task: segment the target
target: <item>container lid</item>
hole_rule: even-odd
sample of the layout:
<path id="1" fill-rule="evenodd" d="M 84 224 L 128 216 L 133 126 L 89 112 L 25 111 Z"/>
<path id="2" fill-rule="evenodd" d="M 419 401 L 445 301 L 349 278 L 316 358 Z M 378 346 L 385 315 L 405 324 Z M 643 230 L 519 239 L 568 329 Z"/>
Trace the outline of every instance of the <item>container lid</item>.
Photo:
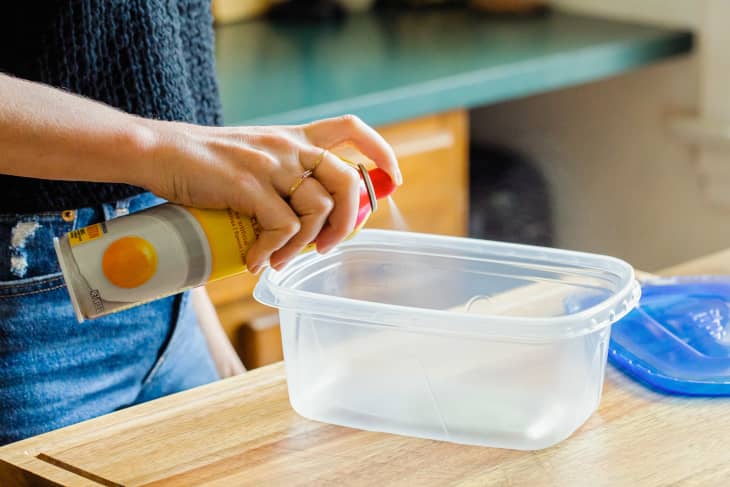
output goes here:
<path id="1" fill-rule="evenodd" d="M 660 392 L 672 394 L 717 396 L 730 394 L 730 277 L 698 276 L 651 280 L 643 284 L 641 301 L 637 309 L 619 321 L 613 326 L 609 352 L 609 360 L 630 376 Z"/>
<path id="2" fill-rule="evenodd" d="M 357 323 L 373 326 L 395 327 L 423 332 L 468 334 L 497 339 L 527 341 L 551 341 L 584 335 L 606 327 L 633 309 L 639 297 L 640 290 L 630 265 L 612 257 L 547 248 L 464 238 L 380 230 L 364 230 L 325 255 L 310 253 L 299 256 L 280 272 L 268 268 L 254 290 L 254 297 L 262 303 L 282 309 L 332 318 L 338 323 Z M 590 296 L 592 301 L 584 306 L 577 304 L 567 311 L 565 303 L 574 296 Z"/>

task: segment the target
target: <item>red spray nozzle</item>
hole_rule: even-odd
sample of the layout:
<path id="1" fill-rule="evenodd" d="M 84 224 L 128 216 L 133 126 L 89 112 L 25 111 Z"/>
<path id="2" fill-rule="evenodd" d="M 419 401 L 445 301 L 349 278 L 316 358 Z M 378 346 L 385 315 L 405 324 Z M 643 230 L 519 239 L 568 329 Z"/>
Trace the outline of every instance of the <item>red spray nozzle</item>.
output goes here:
<path id="1" fill-rule="evenodd" d="M 387 173 L 383 169 L 375 168 L 367 172 L 368 173 L 377 199 L 382 199 L 391 195 L 397 187 L 395 183 Z"/>
<path id="2" fill-rule="evenodd" d="M 375 168 L 368 171 L 362 164 L 358 165 L 364 184 L 361 187 L 360 195 L 359 210 L 357 218 L 356 227 L 360 226 L 372 211 L 377 208 L 377 200 L 385 198 L 391 195 L 397 187 L 395 183 L 385 171 L 379 168 Z"/>

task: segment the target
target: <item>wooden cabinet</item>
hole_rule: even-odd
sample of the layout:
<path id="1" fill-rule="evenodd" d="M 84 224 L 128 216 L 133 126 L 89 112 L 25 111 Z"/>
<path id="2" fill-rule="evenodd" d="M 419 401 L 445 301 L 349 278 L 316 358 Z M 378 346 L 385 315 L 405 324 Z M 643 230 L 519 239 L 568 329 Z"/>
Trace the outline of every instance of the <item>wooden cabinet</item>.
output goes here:
<path id="1" fill-rule="evenodd" d="M 272 4 L 274 0 L 212 0 L 211 9 L 216 24 L 225 24 L 234 23 L 254 18 L 264 13 Z"/>
<path id="2" fill-rule="evenodd" d="M 391 143 L 399 160 L 405 183 L 394 195 L 393 199 L 409 231 L 454 235 L 466 235 L 468 224 L 468 117 L 466 111 L 458 110 L 428 116 L 378 128 L 379 132 Z M 208 291 L 229 337 L 248 368 L 254 368 L 282 359 L 280 340 L 276 311 L 253 301 L 252 294 L 257 278 L 249 274 L 243 274 L 209 284 Z M 367 228 L 393 228 L 399 226 L 390 213 L 389 205 L 384 202 L 366 224 Z M 345 153 L 346 158 L 357 160 L 360 155 L 353 153 Z"/>

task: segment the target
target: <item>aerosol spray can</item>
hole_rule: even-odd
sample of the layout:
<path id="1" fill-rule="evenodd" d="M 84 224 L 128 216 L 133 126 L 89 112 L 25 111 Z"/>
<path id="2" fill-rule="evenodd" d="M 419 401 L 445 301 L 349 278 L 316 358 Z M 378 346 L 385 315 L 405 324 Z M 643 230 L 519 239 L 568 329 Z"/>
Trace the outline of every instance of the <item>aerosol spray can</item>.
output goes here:
<path id="1" fill-rule="evenodd" d="M 53 240 L 55 249 L 78 320 L 91 319 L 126 309 L 189 289 L 216 280 L 246 271 L 246 255 L 261 231 L 255 219 L 231 210 L 204 210 L 166 203 L 139 212 L 75 230 Z M 377 207 L 377 199 L 389 196 L 396 188 L 388 174 L 380 169 L 367 170 L 359 165 L 362 181 L 359 210 L 353 235 L 364 225 L 369 216 Z M 310 244 L 304 251 L 314 250 L 314 244 Z"/>

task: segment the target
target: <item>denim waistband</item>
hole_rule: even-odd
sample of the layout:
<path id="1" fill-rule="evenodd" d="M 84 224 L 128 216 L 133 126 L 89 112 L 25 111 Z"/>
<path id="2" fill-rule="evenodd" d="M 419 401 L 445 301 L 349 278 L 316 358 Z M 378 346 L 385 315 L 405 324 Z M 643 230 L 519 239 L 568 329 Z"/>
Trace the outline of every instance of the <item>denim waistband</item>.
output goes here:
<path id="1" fill-rule="evenodd" d="M 97 206 L 71 209 L 54 212 L 32 213 L 10 213 L 0 214 L 0 282 L 10 283 L 60 273 L 60 268 L 53 247 L 53 238 L 64 234 L 72 230 L 96 223 L 139 211 L 165 202 L 165 200 L 150 193 L 143 193 L 133 197 Z"/>

